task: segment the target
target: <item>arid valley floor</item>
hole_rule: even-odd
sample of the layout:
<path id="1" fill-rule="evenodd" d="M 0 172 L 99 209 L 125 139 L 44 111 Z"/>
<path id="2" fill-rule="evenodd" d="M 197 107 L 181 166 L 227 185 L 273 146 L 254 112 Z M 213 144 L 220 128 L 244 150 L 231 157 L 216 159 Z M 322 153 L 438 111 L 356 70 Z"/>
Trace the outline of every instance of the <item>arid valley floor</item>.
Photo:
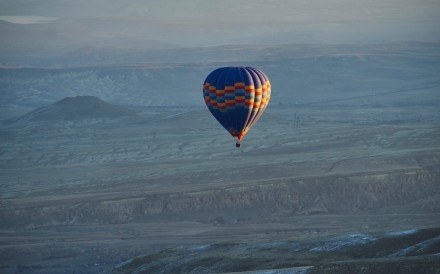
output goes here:
<path id="1" fill-rule="evenodd" d="M 386 54 L 323 55 L 280 61 L 263 61 L 259 67 L 266 66 L 273 77 L 274 97 L 265 114 L 245 138 L 241 148 L 235 148 L 235 142 L 202 105 L 179 104 L 138 107 L 132 112 L 127 101 L 135 102 L 136 94 L 128 92 L 118 105 L 118 91 L 107 94 L 88 93 L 100 98 L 75 94 L 38 93 L 34 90 L 8 93 L 1 110 L 4 118 L 0 130 L 0 273 L 288 273 L 440 273 L 440 117 L 439 78 L 435 72 L 439 65 L 437 42 L 428 57 L 417 50 L 387 50 Z M 111 76 L 106 75 L 113 67 L 63 70 L 2 69 L 2 87 L 16 88 L 32 78 L 28 84 L 38 88 L 39 79 L 48 79 L 47 87 L 53 87 L 63 74 L 67 84 L 74 79 L 93 74 L 102 83 L 101 92 L 109 90 L 105 85 L 132 68 L 115 68 Z M 314 90 L 295 94 L 279 83 L 290 81 L 288 75 L 281 76 L 279 66 L 292 67 L 292 71 L 302 72 L 301 66 L 320 75 L 319 79 L 298 77 L 299 90 L 314 87 L 322 93 L 312 95 Z M 183 73 L 202 82 L 205 67 L 188 64 L 171 69 L 175 78 Z M 33 111 L 31 105 L 18 105 L 18 99 L 38 102 L 39 109 Z M 154 78 L 161 69 L 170 74 L 169 63 L 166 68 L 146 68 Z M 201 93 L 196 90 L 194 97 L 202 100 Z M 141 103 L 148 103 L 152 97 L 146 96 Z M 364 90 L 353 96 L 351 90 Z M 152 95 L 161 94 L 152 88 Z"/>
<path id="2" fill-rule="evenodd" d="M 373 123 L 384 116 L 400 119 L 406 114 L 383 109 L 298 108 L 296 116 L 270 110 L 245 140 L 242 148 L 235 148 L 233 139 L 219 134 L 223 133 L 204 110 L 184 110 L 166 113 L 158 111 L 147 116 L 77 123 L 38 121 L 21 128 L 11 127 L 3 129 L 2 165 L 9 168 L 2 171 L 2 220 L 1 240 L 2 268 L 6 272 L 58 273 L 62 271 L 87 273 L 106 272 L 130 258 L 153 253 L 155 260 L 146 258 L 142 263 L 153 263 L 156 271 L 170 266 L 167 256 L 175 257 L 176 268 L 169 272 L 187 272 L 200 258 L 181 248 L 194 249 L 203 256 L 202 246 L 225 245 L 224 250 L 205 255 L 218 264 L 216 256 L 222 258 L 224 272 L 260 269 L 275 267 L 314 266 L 337 261 L 374 259 L 377 264 L 391 264 L 397 257 L 388 255 L 433 238 L 430 250 L 406 260 L 399 257 L 399 263 L 418 264 L 429 257 L 439 267 L 440 154 L 440 129 L 429 122 L 413 121 L 407 122 Z M 427 234 L 411 242 L 363 253 L 362 248 L 369 249 L 370 240 L 387 233 L 427 228 Z M 353 254 L 343 250 L 303 253 L 332 239 L 361 233 L 368 241 L 346 245 L 359 251 Z M 276 250 L 285 245 L 295 245 L 300 251 L 272 251 L 272 259 L 266 255 L 272 244 Z M 255 250 L 242 253 L 243 259 L 233 251 L 236 246 Z M 214 270 L 210 264 L 201 262 L 208 273 Z M 264 264 L 253 264 L 251 260 L 259 261 L 259 256 L 266 259 Z M 122 265 L 117 272 L 125 272 Z"/>

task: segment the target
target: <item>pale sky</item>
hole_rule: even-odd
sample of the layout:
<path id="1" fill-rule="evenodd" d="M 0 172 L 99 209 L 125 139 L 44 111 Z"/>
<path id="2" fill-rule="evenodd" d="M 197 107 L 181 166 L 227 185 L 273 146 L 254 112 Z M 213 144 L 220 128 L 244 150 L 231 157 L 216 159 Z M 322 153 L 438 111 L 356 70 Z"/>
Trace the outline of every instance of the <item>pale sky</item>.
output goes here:
<path id="1" fill-rule="evenodd" d="M 69 50 L 83 47 L 139 49 L 211 46 L 216 45 L 243 44 L 319 43 L 328 44 L 349 43 L 358 44 L 403 41 L 440 41 L 440 0 L 238 0 L 96 0 L 0 0 L 0 33 L 4 42 L 0 42 L 0 51 L 51 49 L 53 51 L 64 49 Z"/>

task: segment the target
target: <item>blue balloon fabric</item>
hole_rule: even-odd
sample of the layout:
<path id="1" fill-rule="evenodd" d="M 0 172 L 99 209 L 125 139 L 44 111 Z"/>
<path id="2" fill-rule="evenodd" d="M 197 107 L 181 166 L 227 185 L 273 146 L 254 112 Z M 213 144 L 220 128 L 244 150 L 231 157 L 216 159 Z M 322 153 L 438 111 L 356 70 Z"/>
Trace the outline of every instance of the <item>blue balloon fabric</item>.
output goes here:
<path id="1" fill-rule="evenodd" d="M 223 67 L 213 70 L 207 77 L 203 86 L 203 94 L 205 102 L 209 110 L 219 123 L 234 137 L 240 141 L 261 116 L 266 108 L 270 99 L 271 91 L 271 86 L 268 77 L 261 70 L 251 67 Z"/>

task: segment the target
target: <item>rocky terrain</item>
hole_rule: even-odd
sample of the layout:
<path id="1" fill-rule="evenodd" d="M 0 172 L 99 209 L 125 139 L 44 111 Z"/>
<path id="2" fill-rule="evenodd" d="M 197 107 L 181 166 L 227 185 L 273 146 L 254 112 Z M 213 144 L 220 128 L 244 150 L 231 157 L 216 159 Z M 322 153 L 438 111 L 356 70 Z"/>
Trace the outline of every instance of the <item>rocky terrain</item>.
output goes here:
<path id="1" fill-rule="evenodd" d="M 363 269 L 371 273 L 397 265 L 413 272 L 422 260 L 427 273 L 434 273 L 438 266 L 438 218 L 440 199 L 439 173 L 440 155 L 439 147 L 440 129 L 430 123 L 357 124 L 359 116 L 372 121 L 378 111 L 350 108 L 351 119 L 333 108 L 296 108 L 301 115 L 285 116 L 286 109 L 270 110 L 250 134 L 240 149 L 235 148 L 232 138 L 220 135 L 217 127 L 203 109 L 156 110 L 146 114 L 89 119 L 38 119 L 4 125 L 2 129 L 1 164 L 2 196 L 0 214 L 6 222 L 1 223 L 2 270 L 6 272 L 55 273 L 61 271 L 88 273 L 107 272 L 114 267 L 116 272 L 152 273 L 163 270 L 169 273 L 237 272 L 262 269 L 302 267 L 296 270 L 306 273 L 344 273 L 341 269 Z M 408 241 L 398 240 L 385 250 L 382 239 L 387 232 L 415 229 L 424 235 Z M 361 234 L 361 245 L 340 254 L 332 251 L 332 240 Z M 399 252 L 433 238 L 430 250 L 415 257 L 406 253 L 404 265 Z M 280 255 L 278 245 L 298 245 L 301 251 Z M 362 234 L 374 238 L 367 254 L 363 254 Z M 83 100 L 97 101 L 92 97 L 84 97 L 77 109 L 87 104 Z M 127 264 L 126 260 L 142 255 L 139 259 Z M 213 246 L 208 253 L 202 252 L 204 246 Z M 199 250 L 187 255 L 187 248 Z M 316 252 L 320 246 L 328 250 Z M 385 115 L 391 118 L 394 110 Z"/>
<path id="2" fill-rule="evenodd" d="M 227 243 L 168 249 L 155 253 L 138 257 L 124 263 L 114 269 L 113 273 L 276 273 L 428 273 L 438 273 L 440 269 L 439 253 L 440 241 L 439 227 L 431 229 L 397 231 L 379 234 L 367 234 L 361 233 L 338 236 L 314 237 L 301 241 L 296 240 L 244 243 Z"/>
<path id="3" fill-rule="evenodd" d="M 0 273 L 156 273 L 162 271 L 166 273 L 316 273 L 439 273 L 440 156 L 440 119 L 438 89 L 438 43 L 404 43 L 397 46 L 377 45 L 372 48 L 283 46 L 250 50 L 251 64 L 266 67 L 273 86 L 273 98 L 265 114 L 236 149 L 233 139 L 219 126 L 203 104 L 199 85 L 210 69 L 224 63 L 188 63 L 197 51 L 188 49 L 181 63 L 111 65 L 67 68 L 1 68 L 0 79 L 1 89 L 0 163 Z M 239 56 L 245 52 L 236 47 L 226 47 L 218 55 L 219 60 L 231 52 Z M 209 47 L 204 54 L 209 57 L 214 51 Z"/>

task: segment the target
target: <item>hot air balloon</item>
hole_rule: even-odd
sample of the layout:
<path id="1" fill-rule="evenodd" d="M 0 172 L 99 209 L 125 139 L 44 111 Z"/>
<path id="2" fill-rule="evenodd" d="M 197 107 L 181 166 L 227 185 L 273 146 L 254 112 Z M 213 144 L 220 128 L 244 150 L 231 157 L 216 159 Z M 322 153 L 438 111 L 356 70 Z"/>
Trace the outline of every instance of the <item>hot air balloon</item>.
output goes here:
<path id="1" fill-rule="evenodd" d="M 213 70 L 207 77 L 203 86 L 203 94 L 205 102 L 209 110 L 219 123 L 234 137 L 238 139 L 235 147 L 240 147 L 240 142 L 250 129 L 257 121 L 261 116 L 266 108 L 270 99 L 271 91 L 271 86 L 268 78 L 261 70 L 251 67 L 224 67 Z"/>

